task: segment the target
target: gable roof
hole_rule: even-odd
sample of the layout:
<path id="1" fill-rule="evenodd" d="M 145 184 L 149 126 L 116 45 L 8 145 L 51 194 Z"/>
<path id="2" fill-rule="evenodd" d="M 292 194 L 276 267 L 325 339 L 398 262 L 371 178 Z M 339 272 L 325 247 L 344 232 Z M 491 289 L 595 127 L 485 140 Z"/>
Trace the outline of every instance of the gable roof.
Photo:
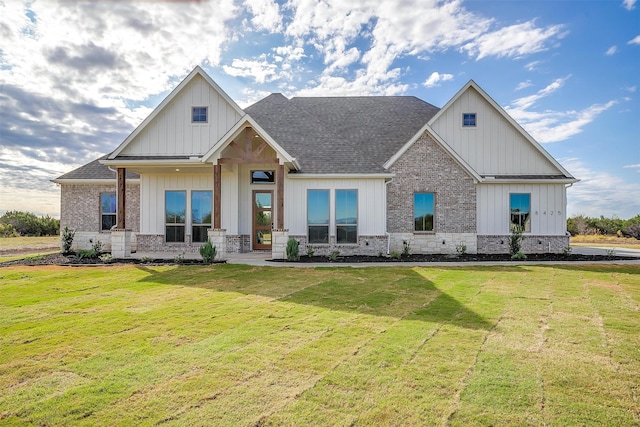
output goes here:
<path id="1" fill-rule="evenodd" d="M 383 167 L 384 162 L 397 151 L 432 117 L 437 113 L 438 108 L 413 96 L 334 97 L 295 97 L 289 100 L 281 94 L 273 94 L 244 109 L 284 150 L 297 159 L 302 173 L 325 174 L 367 174 L 388 172 Z"/>
<path id="2" fill-rule="evenodd" d="M 107 154 L 80 167 L 62 175 L 51 181 L 55 183 L 62 183 L 72 181 L 84 181 L 88 182 L 113 181 L 115 184 L 116 178 L 116 172 L 112 170 L 106 165 L 100 163 L 100 161 L 106 159 Z M 139 174 L 127 170 L 126 175 L 126 180 L 139 180 Z"/>
<path id="3" fill-rule="evenodd" d="M 471 87 L 488 103 L 492 106 L 494 110 L 498 113 L 528 141 L 534 149 L 544 156 L 563 176 L 569 180 L 578 181 L 554 158 L 516 121 L 473 80 L 469 80 L 432 118 L 427 122 L 431 127 L 447 110 L 451 106 Z"/>
<path id="4" fill-rule="evenodd" d="M 226 101 L 239 116 L 243 116 L 245 113 L 211 78 L 200 66 L 196 66 L 180 84 L 173 89 L 170 93 L 153 111 L 113 152 L 108 155 L 109 160 L 115 159 L 136 137 L 141 132 L 143 131 L 148 124 L 152 122 L 155 118 L 196 76 L 202 77 Z"/>

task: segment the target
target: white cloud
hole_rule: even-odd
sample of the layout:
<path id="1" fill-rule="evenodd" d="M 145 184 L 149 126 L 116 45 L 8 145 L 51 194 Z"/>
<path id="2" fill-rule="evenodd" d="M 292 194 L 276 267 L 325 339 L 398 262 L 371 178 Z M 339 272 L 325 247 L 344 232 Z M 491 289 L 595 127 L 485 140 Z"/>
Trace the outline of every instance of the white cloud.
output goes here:
<path id="1" fill-rule="evenodd" d="M 531 21 L 509 26 L 479 36 L 463 46 L 462 49 L 468 52 L 471 56 L 475 56 L 477 61 L 488 56 L 505 57 L 520 57 L 534 53 L 544 51 L 548 49 L 548 43 L 550 39 L 564 37 L 563 28 L 562 24 L 543 28 L 536 27 L 534 21 Z"/>
<path id="2" fill-rule="evenodd" d="M 637 169 L 637 173 L 638 171 L 640 174 L 640 164 L 634 164 L 630 165 L 626 165 L 622 167 L 625 168 Z"/>
<path id="3" fill-rule="evenodd" d="M 427 79 L 423 84 L 426 87 L 430 87 L 439 86 L 439 83 L 452 80 L 454 76 L 451 74 L 447 74 L 445 73 L 441 74 L 437 72 L 433 72 Z"/>
<path id="4" fill-rule="evenodd" d="M 272 0 L 244 0 L 244 4 L 253 15 L 251 22 L 256 30 L 265 30 L 269 32 L 274 33 L 282 31 L 282 17 L 280 13 L 280 5 Z"/>
<path id="5" fill-rule="evenodd" d="M 537 69 L 540 64 L 542 64 L 542 61 L 533 61 L 531 62 L 530 62 L 525 65 L 525 69 L 526 69 L 529 71 L 533 71 Z"/>
<path id="6" fill-rule="evenodd" d="M 628 10 L 630 11 L 634 9 L 635 8 L 636 0 L 623 0 L 623 7 Z"/>
<path id="7" fill-rule="evenodd" d="M 560 159 L 560 161 L 580 181 L 567 190 L 567 211 L 569 216 L 581 214 L 592 216 L 598 216 L 603 215 L 607 217 L 616 216 L 620 218 L 629 218 L 637 215 L 640 210 L 640 200 L 637 196 L 640 192 L 640 182 L 628 182 L 618 176 L 602 171 L 595 170 L 578 158 Z"/>
<path id="8" fill-rule="evenodd" d="M 636 44 L 640 45 L 640 35 L 639 35 L 635 37 L 634 38 L 627 42 L 627 44 Z"/>
<path id="9" fill-rule="evenodd" d="M 505 110 L 539 142 L 546 143 L 562 141 L 582 132 L 583 128 L 597 118 L 600 114 L 614 106 L 618 102 L 613 100 L 603 104 L 594 104 L 581 110 L 560 111 L 546 110 L 541 112 L 533 110 L 534 105 L 541 99 L 550 95 L 562 88 L 569 76 L 556 80 L 534 94 L 514 100 Z"/>
<path id="10" fill-rule="evenodd" d="M 223 69 L 229 75 L 237 77 L 251 77 L 259 84 L 271 81 L 277 78 L 277 65 L 268 62 L 265 55 L 263 55 L 257 60 L 234 59 L 230 66 L 224 64 Z"/>
<path id="11" fill-rule="evenodd" d="M 614 55 L 617 51 L 617 46 L 614 45 L 610 47 L 605 53 L 606 56 L 610 56 Z"/>
<path id="12" fill-rule="evenodd" d="M 520 82 L 515 89 L 517 91 L 519 91 L 532 86 L 534 84 L 530 81 L 532 80 L 526 80 L 528 81 Z"/>

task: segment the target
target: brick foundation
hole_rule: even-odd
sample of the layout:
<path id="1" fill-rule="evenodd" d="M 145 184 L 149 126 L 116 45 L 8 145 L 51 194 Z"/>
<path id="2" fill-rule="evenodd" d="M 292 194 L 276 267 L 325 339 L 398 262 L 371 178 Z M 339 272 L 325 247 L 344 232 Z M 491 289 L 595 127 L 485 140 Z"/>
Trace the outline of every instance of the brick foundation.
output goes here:
<path id="1" fill-rule="evenodd" d="M 387 236 L 359 236 L 357 244 L 335 244 L 335 236 L 330 236 L 329 244 L 307 244 L 307 236 L 295 235 L 288 236 L 295 239 L 299 242 L 299 252 L 301 256 L 306 255 L 308 246 L 313 247 L 314 255 L 321 256 L 326 256 L 335 251 L 339 251 L 341 255 L 345 256 L 356 255 L 367 255 L 376 256 L 381 253 L 386 255 L 387 247 Z"/>
<path id="2" fill-rule="evenodd" d="M 569 245 L 569 236 L 524 235 L 521 245 L 521 251 L 524 253 L 563 253 Z M 479 235 L 477 238 L 478 253 L 509 253 L 509 235 Z"/>

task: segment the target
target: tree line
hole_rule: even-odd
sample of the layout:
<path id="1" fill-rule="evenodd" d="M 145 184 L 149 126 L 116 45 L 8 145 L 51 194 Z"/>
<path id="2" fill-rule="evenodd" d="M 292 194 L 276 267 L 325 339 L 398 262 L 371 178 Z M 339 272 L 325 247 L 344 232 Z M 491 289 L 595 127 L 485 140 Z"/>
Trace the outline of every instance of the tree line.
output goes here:
<path id="1" fill-rule="evenodd" d="M 51 236 L 58 235 L 60 231 L 60 220 L 49 216 L 41 216 L 39 217 L 32 213 L 19 211 L 9 211 L 0 216 L 0 237 L 35 236 Z"/>
<path id="2" fill-rule="evenodd" d="M 572 235 L 616 235 L 620 237 L 633 237 L 640 240 L 640 214 L 626 220 L 615 217 L 607 218 L 603 216 L 597 217 L 590 217 L 582 215 L 576 215 L 567 219 L 567 230 Z"/>

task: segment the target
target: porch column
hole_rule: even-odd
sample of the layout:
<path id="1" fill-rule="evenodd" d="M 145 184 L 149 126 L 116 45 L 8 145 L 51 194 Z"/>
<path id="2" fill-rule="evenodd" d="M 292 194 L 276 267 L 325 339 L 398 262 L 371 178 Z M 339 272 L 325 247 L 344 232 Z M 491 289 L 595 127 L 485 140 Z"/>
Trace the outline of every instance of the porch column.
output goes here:
<path id="1" fill-rule="evenodd" d="M 111 253 L 113 257 L 119 259 L 131 257 L 131 230 L 126 229 L 126 168 L 117 168 L 117 185 L 116 183 L 117 191 L 117 200 L 116 215 L 117 221 L 116 228 L 111 231 Z"/>
<path id="2" fill-rule="evenodd" d="M 117 220 L 117 229 L 124 230 L 126 227 L 126 220 L 125 222 L 126 215 L 126 168 L 117 168 L 117 210 L 116 214 Z"/>
<path id="3" fill-rule="evenodd" d="M 221 164 L 214 164 L 214 204 L 213 208 L 214 210 L 214 214 L 213 229 L 221 229 Z"/>
<path id="4" fill-rule="evenodd" d="M 276 178 L 277 192 L 277 217 L 276 230 L 284 230 L 284 165 L 279 164 L 277 168 Z"/>

